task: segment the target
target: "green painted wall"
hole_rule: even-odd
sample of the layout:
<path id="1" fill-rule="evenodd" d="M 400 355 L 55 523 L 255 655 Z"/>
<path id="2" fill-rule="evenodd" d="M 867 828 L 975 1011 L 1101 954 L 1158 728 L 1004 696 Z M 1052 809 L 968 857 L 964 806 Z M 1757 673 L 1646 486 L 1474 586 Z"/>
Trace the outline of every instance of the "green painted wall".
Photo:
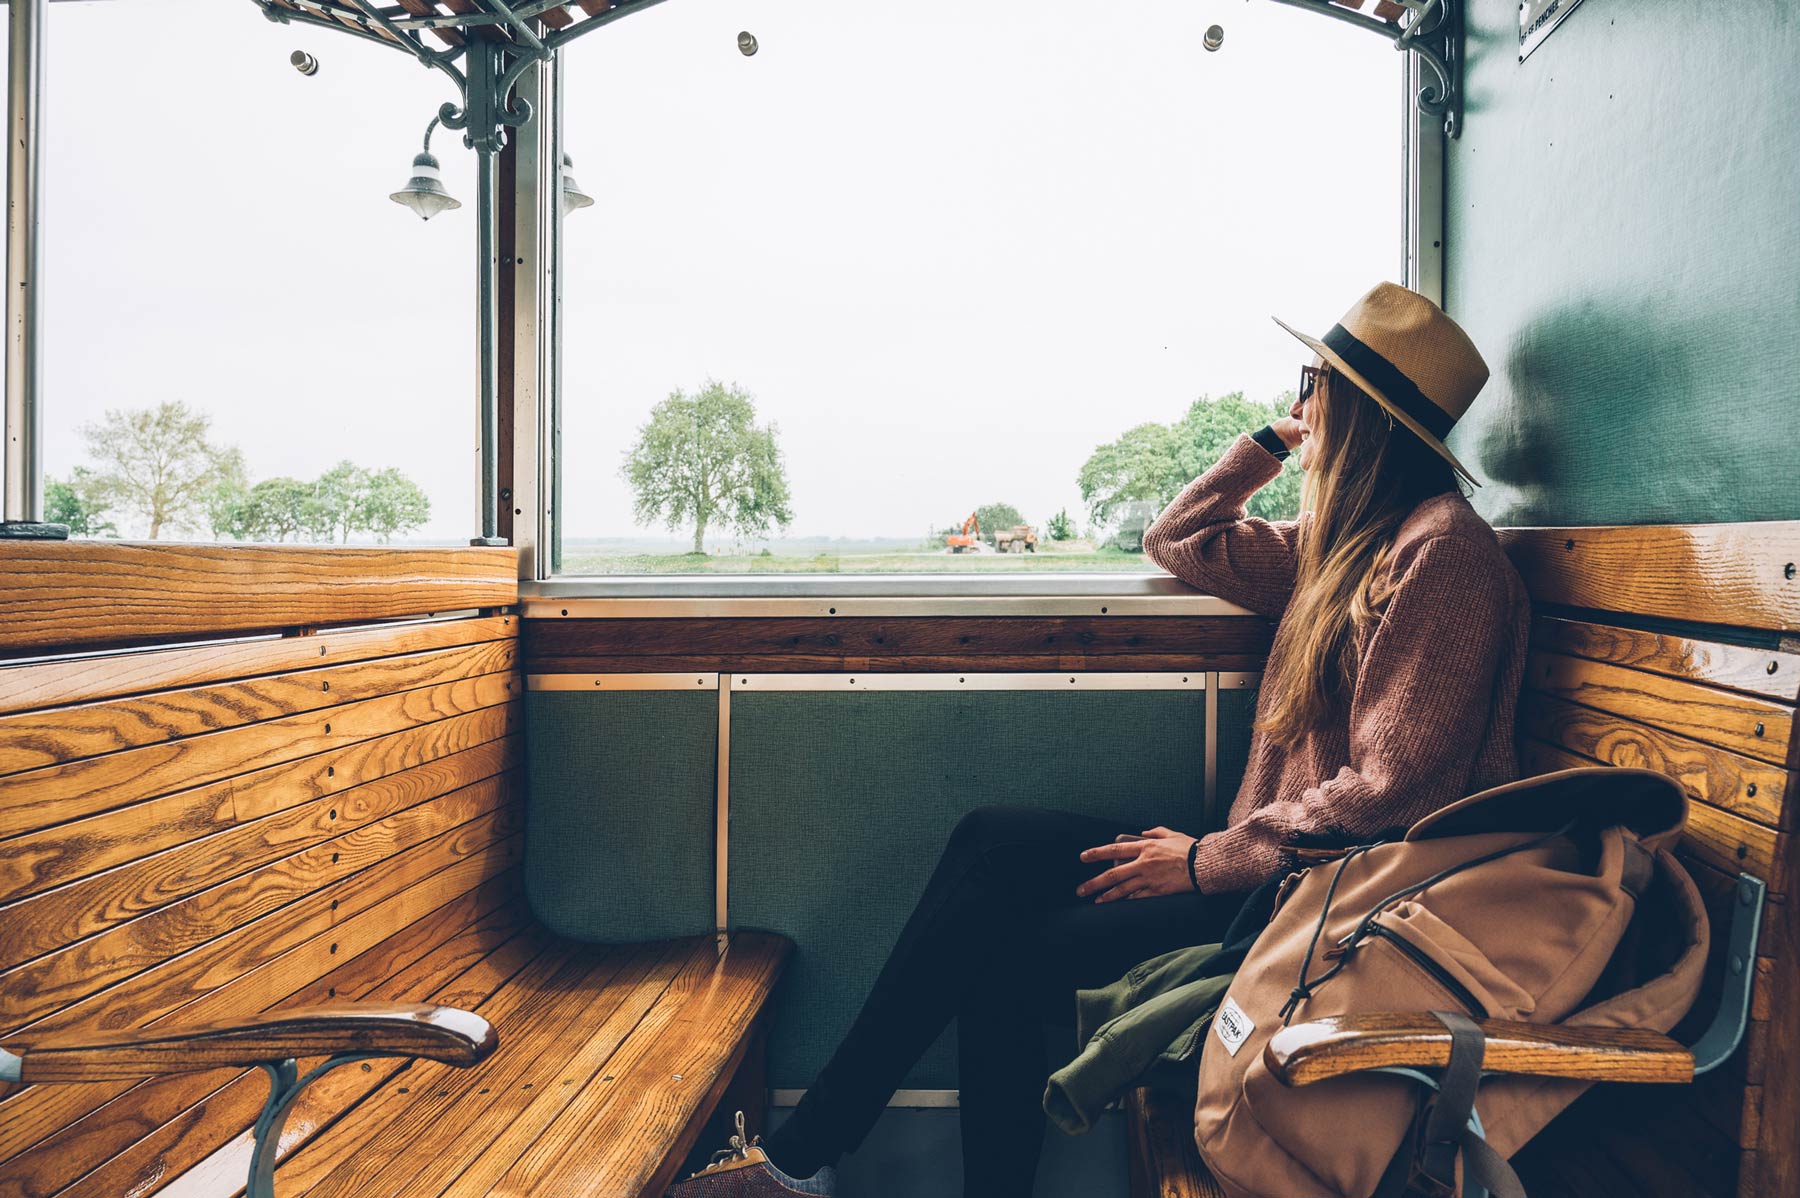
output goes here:
<path id="1" fill-rule="evenodd" d="M 1078 811 L 1199 831 L 1204 770 L 1204 695 L 1169 691 L 1070 693 L 1029 691 L 949 693 L 739 693 L 732 700 L 729 918 L 734 926 L 775 929 L 795 939 L 797 950 L 777 998 L 770 1047 L 770 1085 L 780 1088 L 807 1087 L 851 1024 L 962 813 L 984 804 L 1001 803 Z M 956 1085 L 954 1026 L 925 1054 L 904 1085 L 947 1089 Z M 1248 739 L 1247 726 L 1221 712 L 1221 742 L 1234 745 Z M 1073 1056 L 1072 1044 L 1052 1047 L 1051 1069 Z"/>
<path id="2" fill-rule="evenodd" d="M 1474 504 L 1494 524 L 1654 523 L 1800 519 L 1800 91 L 1800 6 L 1789 0 L 1585 0 L 1525 63 L 1517 62 L 1514 0 L 1470 0 L 1467 129 L 1448 154 L 1446 308 L 1467 328 L 1494 371 L 1490 383 L 1450 442 L 1483 481 Z"/>
<path id="3" fill-rule="evenodd" d="M 712 932 L 713 915 L 718 693 L 708 690 L 599 693 L 537 690 L 526 695 L 529 785 L 526 816 L 525 883 L 532 910 L 547 927 L 575 939 L 602 942 L 633 942 Z"/>

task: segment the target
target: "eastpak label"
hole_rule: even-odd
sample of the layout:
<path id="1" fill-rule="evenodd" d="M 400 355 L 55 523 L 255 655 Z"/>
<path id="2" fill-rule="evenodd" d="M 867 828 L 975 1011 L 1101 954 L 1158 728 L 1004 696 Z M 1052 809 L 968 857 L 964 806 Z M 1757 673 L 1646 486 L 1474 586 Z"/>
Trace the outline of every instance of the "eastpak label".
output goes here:
<path id="1" fill-rule="evenodd" d="M 1218 1036 L 1230 1055 L 1234 1056 L 1255 1030 L 1255 1024 L 1231 997 L 1227 996 L 1215 1016 L 1213 1026 Z"/>

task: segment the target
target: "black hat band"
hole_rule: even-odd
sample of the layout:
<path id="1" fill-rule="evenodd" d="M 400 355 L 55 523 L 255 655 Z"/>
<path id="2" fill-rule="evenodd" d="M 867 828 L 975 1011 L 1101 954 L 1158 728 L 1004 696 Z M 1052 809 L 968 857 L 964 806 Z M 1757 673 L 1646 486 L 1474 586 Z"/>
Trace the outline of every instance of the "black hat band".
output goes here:
<path id="1" fill-rule="evenodd" d="M 1453 429 L 1456 418 L 1426 397 L 1416 384 L 1391 362 L 1338 324 L 1322 338 L 1323 344 L 1337 354 L 1345 364 L 1362 375 L 1399 409 L 1441 441 Z"/>

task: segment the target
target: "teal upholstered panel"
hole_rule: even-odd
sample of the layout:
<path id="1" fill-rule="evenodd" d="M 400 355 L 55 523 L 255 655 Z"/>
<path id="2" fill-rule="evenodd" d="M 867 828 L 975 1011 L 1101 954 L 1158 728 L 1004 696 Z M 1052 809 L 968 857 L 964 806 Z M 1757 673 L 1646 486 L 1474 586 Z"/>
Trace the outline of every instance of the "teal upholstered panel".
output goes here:
<path id="1" fill-rule="evenodd" d="M 736 693 L 732 697 L 729 919 L 733 926 L 775 929 L 794 938 L 798 950 L 781 989 L 770 1047 L 770 1085 L 781 1088 L 807 1087 L 851 1022 L 961 814 L 982 804 L 1005 803 L 1089 812 L 1148 827 L 1160 824 L 1199 831 L 1204 769 L 1204 695 L 1193 692 L 988 692 Z M 904 1083 L 911 1088 L 955 1087 L 954 1029 L 933 1046 Z"/>
<path id="2" fill-rule="evenodd" d="M 1800 459 L 1800 336 L 1800 135 L 1800 4 L 1675 0 L 1587 0 L 1525 63 L 1516 62 L 1516 2 L 1471 0 L 1467 123 L 1448 160 L 1446 307 L 1467 328 L 1493 369 L 1493 379 L 1450 443 L 1485 482 L 1474 503 L 1496 525 L 1737 521 L 1800 518 L 1794 463 Z"/>
<path id="3" fill-rule="evenodd" d="M 649 691 L 602 693 L 535 691 L 527 694 L 529 787 L 524 875 L 532 909 L 544 924 L 562 934 L 588 941 L 627 942 L 713 931 L 714 828 L 718 694 L 709 690 L 694 692 Z"/>
<path id="4" fill-rule="evenodd" d="M 1233 800 L 1242 781 L 1247 764 L 1258 692 L 1256 685 L 1240 688 L 1226 688 L 1221 691 L 1218 730 L 1219 742 L 1217 756 L 1218 788 L 1218 824 L 1224 824 Z"/>

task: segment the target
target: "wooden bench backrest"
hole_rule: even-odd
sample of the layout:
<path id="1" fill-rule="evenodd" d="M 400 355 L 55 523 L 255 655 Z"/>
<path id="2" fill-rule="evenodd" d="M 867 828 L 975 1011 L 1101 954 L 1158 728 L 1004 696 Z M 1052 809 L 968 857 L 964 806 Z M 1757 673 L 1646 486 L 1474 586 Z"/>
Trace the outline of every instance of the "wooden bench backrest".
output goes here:
<path id="1" fill-rule="evenodd" d="M 1520 761 L 1525 775 L 1596 763 L 1657 769 L 1681 780 L 1691 799 L 1689 824 L 1680 853 L 1708 900 L 1720 950 L 1739 872 L 1765 879 L 1771 896 L 1757 958 L 1751 1030 L 1736 1059 L 1677 1100 L 1692 1109 L 1696 1136 L 1709 1127 L 1740 1152 L 1739 1193 L 1782 1195 L 1800 1192 L 1792 1128 L 1800 1124 L 1800 981 L 1794 953 L 1795 817 L 1800 678 L 1800 522 L 1757 524 L 1503 530 L 1502 537 L 1534 600 L 1533 642 L 1519 713 Z"/>
<path id="2" fill-rule="evenodd" d="M 352 552 L 266 548 L 250 551 L 74 544 L 30 551 L 40 573 L 9 573 L 0 588 L 0 651 L 46 659 L 0 665 L 0 1041 L 23 1030 L 223 1020 L 280 1005 L 360 998 L 478 921 L 512 918 L 521 845 L 518 775 L 523 743 L 516 616 L 482 614 L 351 628 L 295 627 L 423 614 L 434 606 L 510 605 L 517 592 L 511 551 Z M 244 1134 L 267 1089 L 260 1075 L 226 1071 L 131 1082 L 0 1088 L 0 1194 L 145 1195 Z M 83 656 L 46 657 L 66 647 L 287 627 L 292 635 Z M 82 580 L 83 553 L 96 565 Z"/>

